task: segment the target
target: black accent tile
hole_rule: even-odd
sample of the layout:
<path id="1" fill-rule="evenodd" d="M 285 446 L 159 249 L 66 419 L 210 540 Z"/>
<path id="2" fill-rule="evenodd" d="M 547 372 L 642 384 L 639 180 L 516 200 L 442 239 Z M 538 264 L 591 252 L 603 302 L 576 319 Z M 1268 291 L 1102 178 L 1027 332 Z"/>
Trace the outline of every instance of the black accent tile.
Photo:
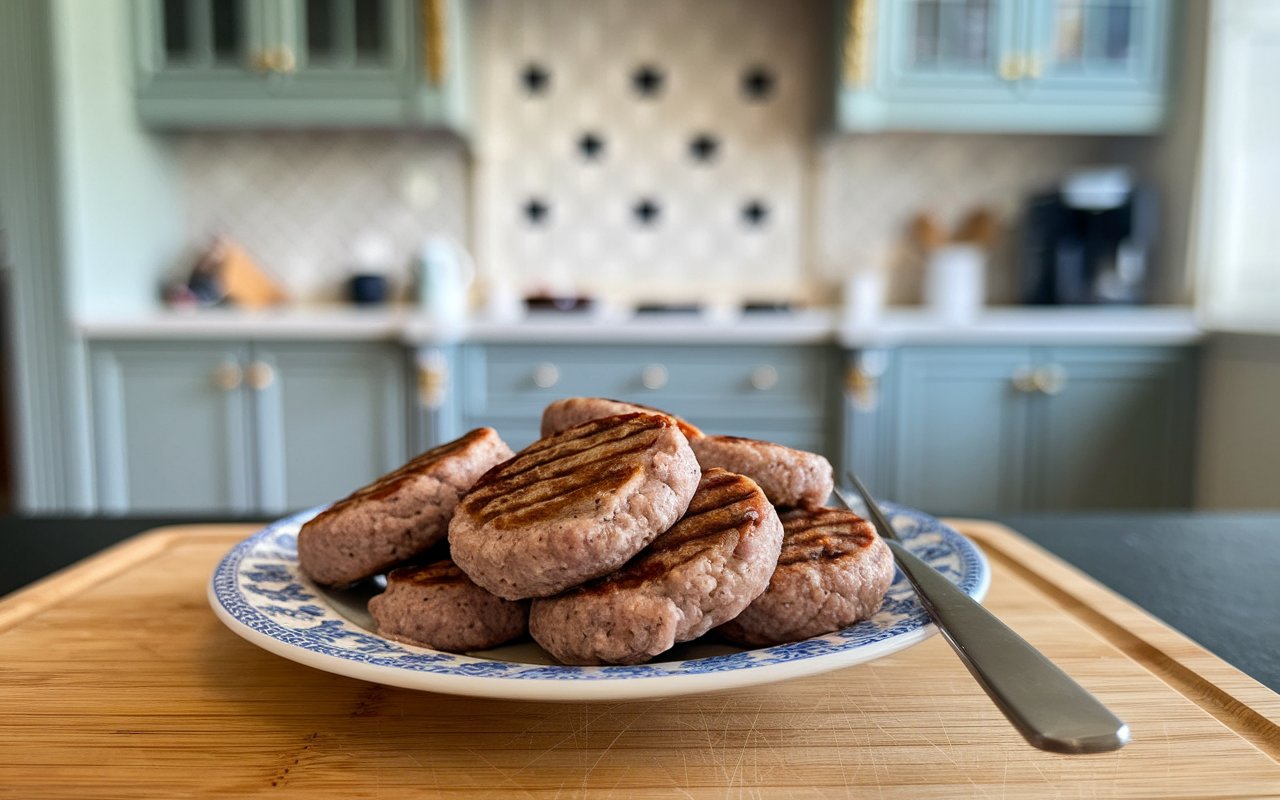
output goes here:
<path id="1" fill-rule="evenodd" d="M 717 157 L 720 147 L 720 140 L 713 135 L 706 133 L 699 133 L 690 140 L 689 149 L 691 157 L 696 161 L 706 163 L 712 161 Z"/>
<path id="2" fill-rule="evenodd" d="M 527 221 L 532 225 L 538 226 L 544 224 L 549 221 L 551 210 L 550 206 L 544 199 L 535 197 L 529 199 L 524 205 L 522 210 Z"/>
<path id="3" fill-rule="evenodd" d="M 665 74 L 660 68 L 652 64 L 644 64 L 637 67 L 633 72 L 631 77 L 632 87 L 639 96 L 646 98 L 652 98 L 661 93 L 665 83 Z"/>
<path id="4" fill-rule="evenodd" d="M 769 208 L 763 201 L 756 199 L 752 199 L 744 204 L 741 212 L 744 223 L 749 227 L 758 228 L 762 227 L 767 221 L 769 213 Z"/>
<path id="5" fill-rule="evenodd" d="M 589 161 L 596 161 L 603 157 L 606 145 L 603 136 L 595 132 L 585 132 L 579 138 L 577 144 L 577 148 L 583 158 Z"/>
<path id="6" fill-rule="evenodd" d="M 519 76 L 520 83 L 529 95 L 539 95 L 547 93 L 550 89 L 551 81 L 551 73 L 547 68 L 536 62 L 531 62 L 522 69 Z"/>
<path id="7" fill-rule="evenodd" d="M 633 205 L 632 210 L 637 222 L 643 226 L 652 226 L 658 223 L 661 213 L 661 207 L 659 203 L 652 198 L 642 198 Z"/>
<path id="8" fill-rule="evenodd" d="M 776 79 L 773 73 L 769 68 L 759 65 L 754 65 L 744 71 L 742 78 L 742 91 L 749 100 L 758 102 L 769 99 L 774 93 Z"/>

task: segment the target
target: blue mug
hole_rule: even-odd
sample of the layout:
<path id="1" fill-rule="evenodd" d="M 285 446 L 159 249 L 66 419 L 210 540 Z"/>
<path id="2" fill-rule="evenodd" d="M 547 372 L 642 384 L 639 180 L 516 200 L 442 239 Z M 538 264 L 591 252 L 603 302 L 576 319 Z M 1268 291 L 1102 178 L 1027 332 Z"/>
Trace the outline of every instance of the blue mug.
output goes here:
<path id="1" fill-rule="evenodd" d="M 386 277 L 382 275 L 370 274 L 359 274 L 351 277 L 348 286 L 349 299 L 357 305 L 374 305 L 386 302 L 388 290 Z"/>

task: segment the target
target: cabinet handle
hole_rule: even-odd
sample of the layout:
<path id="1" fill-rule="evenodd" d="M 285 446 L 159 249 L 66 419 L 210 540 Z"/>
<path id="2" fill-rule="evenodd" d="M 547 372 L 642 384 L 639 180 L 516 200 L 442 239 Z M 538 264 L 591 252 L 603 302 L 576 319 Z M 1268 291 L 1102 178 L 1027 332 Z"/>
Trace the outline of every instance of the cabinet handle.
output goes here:
<path id="1" fill-rule="evenodd" d="M 266 73 L 273 70 L 274 57 L 272 50 L 259 50 L 253 52 L 249 60 L 251 68 L 256 72 L 261 73 Z"/>
<path id="2" fill-rule="evenodd" d="M 448 386 L 448 370 L 443 358 L 432 358 L 418 362 L 418 401 L 420 406 L 425 409 L 436 410 L 443 406 Z"/>
<path id="3" fill-rule="evenodd" d="M 1041 58 L 1037 56 L 1026 56 L 1023 61 L 1023 76 L 1032 79 L 1039 79 L 1043 73 L 1043 63 Z"/>
<path id="4" fill-rule="evenodd" d="M 255 361 L 249 365 L 247 376 L 247 381 L 250 387 L 256 391 L 262 391 L 269 387 L 273 384 L 275 377 L 274 369 L 267 363 L 260 361 Z"/>
<path id="5" fill-rule="evenodd" d="M 870 59 L 873 0 L 849 0 L 845 38 L 842 46 L 843 70 L 843 80 L 846 85 L 856 87 L 866 86 L 870 76 Z"/>
<path id="6" fill-rule="evenodd" d="M 560 372 L 556 365 L 548 362 L 537 364 L 533 370 L 532 377 L 533 383 L 538 387 L 544 389 L 552 388 L 558 384 L 560 380 Z"/>
<path id="7" fill-rule="evenodd" d="M 767 391 L 773 389 L 779 383 L 779 375 L 777 369 L 770 365 L 761 365 L 754 368 L 751 373 L 749 380 L 752 387 L 759 391 Z"/>
<path id="8" fill-rule="evenodd" d="M 296 57 L 291 48 L 283 47 L 275 51 L 274 65 L 273 70 L 279 73 L 291 74 L 296 71 L 297 62 Z"/>
<path id="9" fill-rule="evenodd" d="M 1036 383 L 1036 372 L 1031 366 L 1020 366 L 1014 370 L 1011 380 L 1012 385 L 1016 391 L 1024 393 L 1029 393 L 1037 391 L 1038 387 Z"/>
<path id="10" fill-rule="evenodd" d="M 999 74 L 1002 79 L 1006 81 L 1017 81 L 1026 76 L 1026 69 L 1023 58 L 1018 55 L 1007 55 L 1002 58 L 999 68 Z"/>
<path id="11" fill-rule="evenodd" d="M 1067 381 L 1066 370 L 1059 364 L 1050 364 L 1035 371 L 1032 379 L 1035 390 L 1046 395 L 1057 395 L 1065 389 Z"/>
<path id="12" fill-rule="evenodd" d="M 243 371 L 237 363 L 230 361 L 219 364 L 213 371 L 213 382 L 218 389 L 224 392 L 230 392 L 239 388 L 243 380 Z"/>
<path id="13" fill-rule="evenodd" d="M 641 377 L 641 383 L 646 389 L 653 390 L 658 390 L 664 388 L 667 384 L 669 380 L 669 374 L 667 369 L 661 364 L 652 364 L 647 366 L 642 370 Z"/>
<path id="14" fill-rule="evenodd" d="M 421 0 L 422 45 L 426 78 L 432 85 L 439 86 L 445 82 L 447 68 L 446 5 L 445 0 Z"/>

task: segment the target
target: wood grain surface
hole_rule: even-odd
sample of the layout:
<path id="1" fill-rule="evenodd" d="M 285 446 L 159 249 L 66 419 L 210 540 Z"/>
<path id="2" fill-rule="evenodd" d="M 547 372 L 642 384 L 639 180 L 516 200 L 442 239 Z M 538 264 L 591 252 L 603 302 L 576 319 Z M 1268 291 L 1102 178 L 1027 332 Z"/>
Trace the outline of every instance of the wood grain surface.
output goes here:
<path id="1" fill-rule="evenodd" d="M 886 797 L 1280 797 L 1280 697 L 1025 540 L 990 522 L 952 521 L 986 550 L 994 570 L 987 606 L 1111 706 L 1133 729 L 1133 743 L 1111 755 L 1063 756 L 1032 750 L 1005 722 L 940 637 L 878 661 L 810 678 L 700 697 L 615 703 L 561 704 L 481 700 L 396 689 L 331 675 L 265 653 L 224 628 L 206 605 L 205 584 L 218 560 L 253 527 L 200 525 L 145 534 L 0 601 L 0 797 L 238 797 L 262 794 L 315 798 L 466 797 L 755 798 Z"/>

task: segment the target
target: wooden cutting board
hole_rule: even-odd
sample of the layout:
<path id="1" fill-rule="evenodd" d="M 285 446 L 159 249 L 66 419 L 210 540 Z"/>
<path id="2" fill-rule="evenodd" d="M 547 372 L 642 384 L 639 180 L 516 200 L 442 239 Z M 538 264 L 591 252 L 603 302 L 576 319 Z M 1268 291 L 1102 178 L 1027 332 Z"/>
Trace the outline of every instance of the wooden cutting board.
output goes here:
<path id="1" fill-rule="evenodd" d="M 1085 756 L 1052 755 L 1029 748 L 998 713 L 939 636 L 885 659 L 816 677 L 702 697 L 600 704 L 549 704 L 471 699 L 395 689 L 331 675 L 267 654 L 222 627 L 207 606 L 204 586 L 219 558 L 252 526 L 198 526 L 166 529 L 141 536 L 0 601 L 0 797 L 240 797 L 260 792 L 302 797 L 798 797 L 1280 797 L 1280 697 L 1012 532 L 989 522 L 952 521 L 988 553 L 994 573 L 987 606 L 1130 722 L 1134 742 L 1116 753 Z"/>

